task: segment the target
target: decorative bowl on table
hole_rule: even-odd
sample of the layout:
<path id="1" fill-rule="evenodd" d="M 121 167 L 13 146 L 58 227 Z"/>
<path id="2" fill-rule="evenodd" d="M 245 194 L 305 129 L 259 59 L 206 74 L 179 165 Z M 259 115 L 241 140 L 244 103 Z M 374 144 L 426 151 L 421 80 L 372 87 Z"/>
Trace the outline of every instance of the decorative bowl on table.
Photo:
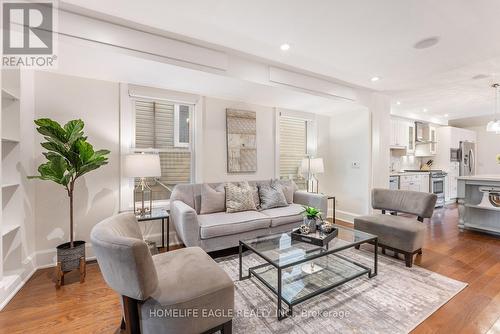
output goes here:
<path id="1" fill-rule="evenodd" d="M 495 207 L 500 207 L 500 193 L 489 193 L 489 200 L 491 204 Z"/>

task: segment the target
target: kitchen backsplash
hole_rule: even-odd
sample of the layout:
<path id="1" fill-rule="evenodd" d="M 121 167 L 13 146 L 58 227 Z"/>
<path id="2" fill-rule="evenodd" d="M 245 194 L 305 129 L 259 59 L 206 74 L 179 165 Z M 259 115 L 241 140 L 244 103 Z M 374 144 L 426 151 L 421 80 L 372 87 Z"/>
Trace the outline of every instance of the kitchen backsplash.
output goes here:
<path id="1" fill-rule="evenodd" d="M 402 171 L 408 169 L 420 169 L 420 167 L 422 163 L 422 158 L 413 156 L 401 156 L 394 154 L 391 151 L 391 158 L 390 163 L 391 161 L 390 171 Z"/>

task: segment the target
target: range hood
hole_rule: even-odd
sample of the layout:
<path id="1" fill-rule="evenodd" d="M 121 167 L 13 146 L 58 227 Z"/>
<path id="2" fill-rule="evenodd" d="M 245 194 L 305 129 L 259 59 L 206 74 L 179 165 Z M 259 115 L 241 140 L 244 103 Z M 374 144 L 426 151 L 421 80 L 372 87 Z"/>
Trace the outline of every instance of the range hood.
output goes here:
<path id="1" fill-rule="evenodd" d="M 415 141 L 418 143 L 423 143 L 421 144 L 430 143 L 432 142 L 429 139 L 429 124 L 427 123 L 419 122 L 415 122 Z"/>

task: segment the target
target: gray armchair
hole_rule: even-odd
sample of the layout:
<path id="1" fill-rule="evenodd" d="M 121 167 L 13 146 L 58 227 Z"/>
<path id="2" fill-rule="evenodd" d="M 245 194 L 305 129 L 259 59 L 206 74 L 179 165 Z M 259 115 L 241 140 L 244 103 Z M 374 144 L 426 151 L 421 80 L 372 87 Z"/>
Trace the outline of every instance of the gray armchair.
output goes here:
<path id="1" fill-rule="evenodd" d="M 354 219 L 354 225 L 355 229 L 370 233 L 378 236 L 378 244 L 382 249 L 382 254 L 387 249 L 394 251 L 396 256 L 400 253 L 404 254 L 407 267 L 411 267 L 413 262 L 413 256 L 416 254 L 422 254 L 422 249 L 425 232 L 425 225 L 422 223 L 424 219 L 432 217 L 437 197 L 435 194 L 420 192 L 400 190 L 378 189 L 372 189 L 372 207 L 377 210 L 381 210 L 382 214 L 376 214 L 358 217 Z M 417 216 L 417 219 L 402 216 L 398 216 L 398 213 L 404 213 Z M 386 215 L 387 211 L 392 214 Z"/>
<path id="2" fill-rule="evenodd" d="M 91 231 L 91 240 L 98 263 L 106 283 L 122 297 L 126 333 L 170 333 L 181 334 L 212 333 L 220 330 L 224 334 L 231 333 L 232 315 L 234 304 L 234 284 L 228 275 L 201 249 L 197 247 L 185 248 L 152 256 L 143 238 L 134 215 L 130 213 L 123 213 L 111 217 L 97 224 Z"/>

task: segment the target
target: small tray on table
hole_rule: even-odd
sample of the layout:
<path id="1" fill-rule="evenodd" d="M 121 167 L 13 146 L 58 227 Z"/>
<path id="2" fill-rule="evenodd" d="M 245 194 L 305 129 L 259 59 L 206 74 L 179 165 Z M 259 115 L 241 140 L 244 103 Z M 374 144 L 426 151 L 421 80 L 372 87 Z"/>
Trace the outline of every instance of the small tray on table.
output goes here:
<path id="1" fill-rule="evenodd" d="M 291 234 L 292 240 L 295 240 L 312 244 L 318 246 L 323 246 L 327 245 L 330 241 L 338 235 L 338 229 L 334 227 L 330 233 L 326 233 L 319 231 L 314 232 L 307 234 L 300 233 L 300 229 L 294 229 Z"/>

